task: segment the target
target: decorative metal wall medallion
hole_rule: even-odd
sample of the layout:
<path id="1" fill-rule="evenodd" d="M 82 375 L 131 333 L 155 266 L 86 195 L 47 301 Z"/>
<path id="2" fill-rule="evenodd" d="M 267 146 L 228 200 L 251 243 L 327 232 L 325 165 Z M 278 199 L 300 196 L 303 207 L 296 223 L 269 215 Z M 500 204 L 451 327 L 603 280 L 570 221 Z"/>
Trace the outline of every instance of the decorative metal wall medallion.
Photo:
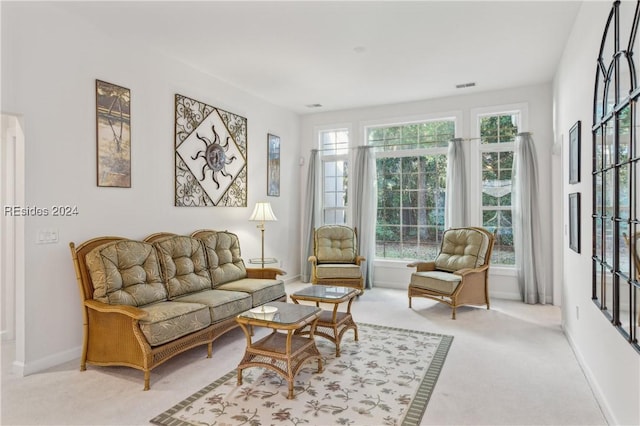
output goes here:
<path id="1" fill-rule="evenodd" d="M 181 95 L 175 94 L 175 157 L 176 161 L 175 198 L 175 205 L 194 207 L 212 206 L 247 207 L 247 119 L 242 117 Z"/>

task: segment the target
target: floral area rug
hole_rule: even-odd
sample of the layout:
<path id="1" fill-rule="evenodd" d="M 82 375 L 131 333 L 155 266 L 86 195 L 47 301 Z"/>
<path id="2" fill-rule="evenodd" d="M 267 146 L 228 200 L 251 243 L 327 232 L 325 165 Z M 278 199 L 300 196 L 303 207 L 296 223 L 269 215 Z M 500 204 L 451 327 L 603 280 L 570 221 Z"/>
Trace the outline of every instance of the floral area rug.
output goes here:
<path id="1" fill-rule="evenodd" d="M 243 371 L 243 384 L 238 387 L 236 369 L 149 421 L 153 424 L 178 426 L 187 425 L 248 425 L 253 426 L 276 425 L 419 425 L 452 342 L 451 336 L 360 323 L 358 327 L 359 341 L 355 343 L 353 329 L 346 332 L 342 340 L 340 357 L 335 358 L 335 345 L 320 337 L 316 337 L 316 344 L 323 357 L 324 370 L 317 374 L 317 361 L 310 359 L 295 377 L 295 399 L 287 399 L 288 386 L 286 380 L 271 370 L 258 367 L 248 368 Z"/>

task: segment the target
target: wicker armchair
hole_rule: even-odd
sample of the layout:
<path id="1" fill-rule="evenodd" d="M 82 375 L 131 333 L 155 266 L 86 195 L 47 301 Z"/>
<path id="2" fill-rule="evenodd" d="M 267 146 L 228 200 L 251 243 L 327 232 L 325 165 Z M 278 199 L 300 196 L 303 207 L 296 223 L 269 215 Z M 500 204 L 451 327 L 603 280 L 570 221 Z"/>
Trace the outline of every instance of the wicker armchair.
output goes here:
<path id="1" fill-rule="evenodd" d="M 456 319 L 456 308 L 463 305 L 486 305 L 488 310 L 490 306 L 488 291 L 488 272 L 491 255 L 495 239 L 494 235 L 485 229 L 476 227 L 454 228 L 446 230 L 443 235 L 440 252 L 435 260 L 430 262 L 416 262 L 406 266 L 416 268 L 408 288 L 409 308 L 412 308 L 412 297 L 424 297 L 446 304 L 452 308 L 452 319 Z"/>
<path id="2" fill-rule="evenodd" d="M 341 225 L 325 225 L 314 230 L 314 254 L 307 259 L 312 263 L 311 280 L 312 284 L 320 284 L 351 287 L 364 290 L 364 280 L 360 265 L 367 259 L 358 255 L 357 234 L 357 229 Z"/>

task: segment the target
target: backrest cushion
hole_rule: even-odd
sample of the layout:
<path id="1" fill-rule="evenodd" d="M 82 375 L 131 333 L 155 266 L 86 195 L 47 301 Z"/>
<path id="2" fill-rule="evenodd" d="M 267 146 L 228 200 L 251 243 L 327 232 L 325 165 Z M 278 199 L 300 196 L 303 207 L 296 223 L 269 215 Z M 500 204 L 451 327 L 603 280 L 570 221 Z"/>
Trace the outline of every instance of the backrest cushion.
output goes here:
<path id="1" fill-rule="evenodd" d="M 167 300 L 167 292 L 162 279 L 159 262 L 155 250 L 151 244 L 138 241 L 122 240 L 104 244 L 93 249 L 86 255 L 85 260 L 88 269 L 94 286 L 93 299 L 110 304 L 120 304 L 134 306 L 141 306 L 155 302 Z"/>
<path id="2" fill-rule="evenodd" d="M 245 265 L 241 256 L 240 244 L 237 235 L 226 231 L 220 231 L 209 230 L 197 232 L 196 236 L 203 244 L 208 261 L 210 277 L 211 276 L 214 288 L 225 283 L 242 279 L 247 277 L 247 273 Z"/>
<path id="3" fill-rule="evenodd" d="M 158 240 L 153 243 L 157 250 L 164 276 L 163 277 L 167 284 L 168 296 L 170 300 L 180 296 L 212 288 L 203 247 L 199 240 L 188 236 L 177 235 L 174 235 Z"/>
<path id="4" fill-rule="evenodd" d="M 435 261 L 435 265 L 436 269 L 452 272 L 466 268 L 475 268 L 485 264 L 490 239 L 488 235 L 478 229 L 466 228 L 455 228 L 444 231 L 441 250 Z"/>
<path id="5" fill-rule="evenodd" d="M 326 225 L 318 228 L 315 233 L 315 255 L 319 263 L 354 263 L 357 255 L 357 248 L 356 235 L 352 228 L 340 225 Z"/>

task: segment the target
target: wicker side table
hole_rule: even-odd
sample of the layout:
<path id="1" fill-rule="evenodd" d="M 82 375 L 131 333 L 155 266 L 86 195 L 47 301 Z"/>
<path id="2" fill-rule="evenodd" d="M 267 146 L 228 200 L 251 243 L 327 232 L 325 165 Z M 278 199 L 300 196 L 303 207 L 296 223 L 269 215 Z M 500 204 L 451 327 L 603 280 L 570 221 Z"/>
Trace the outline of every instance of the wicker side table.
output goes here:
<path id="1" fill-rule="evenodd" d="M 326 338 L 335 344 L 336 348 L 336 357 L 340 357 L 340 343 L 343 336 L 347 330 L 354 329 L 354 340 L 358 342 L 358 330 L 357 325 L 354 321 L 351 312 L 351 305 L 355 297 L 360 295 L 362 291 L 358 289 L 346 287 L 338 287 L 322 285 L 313 285 L 294 293 L 290 296 L 294 303 L 299 303 L 299 301 L 308 301 L 315 302 L 316 308 L 322 303 L 333 304 L 333 309 L 330 311 L 323 310 L 318 320 L 314 330 L 307 327 L 299 329 L 295 334 L 306 335 L 315 333 L 315 336 L 320 336 Z M 346 312 L 339 311 L 338 306 L 344 302 L 348 302 Z"/>
<path id="2" fill-rule="evenodd" d="M 238 385 L 242 384 L 242 370 L 251 367 L 261 367 L 271 369 L 286 379 L 288 383 L 288 399 L 294 399 L 294 379 L 303 364 L 310 359 L 317 359 L 318 365 L 318 374 L 322 371 L 322 357 L 315 344 L 314 337 L 314 331 L 322 309 L 316 307 L 292 304 L 280 302 L 270 302 L 268 306 L 273 306 L 279 309 L 272 318 L 266 319 L 259 314 L 255 314 L 248 311 L 237 316 L 236 320 L 246 335 L 247 347 L 244 356 L 237 367 Z M 272 328 L 273 332 L 266 336 L 254 342 L 252 326 Z M 294 333 L 299 329 L 308 326 L 310 331 L 306 336 Z"/>

